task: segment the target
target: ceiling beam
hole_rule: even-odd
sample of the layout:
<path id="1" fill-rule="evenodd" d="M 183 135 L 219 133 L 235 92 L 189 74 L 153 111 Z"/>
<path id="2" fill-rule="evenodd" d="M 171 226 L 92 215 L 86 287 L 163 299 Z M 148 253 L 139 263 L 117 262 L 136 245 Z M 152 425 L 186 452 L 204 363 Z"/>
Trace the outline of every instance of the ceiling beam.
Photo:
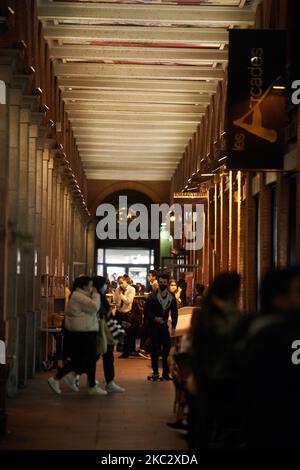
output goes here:
<path id="1" fill-rule="evenodd" d="M 186 142 L 182 143 L 171 142 L 165 143 L 149 142 L 151 141 L 145 142 L 137 142 L 133 140 L 130 142 L 120 142 L 116 143 L 112 141 L 111 142 L 103 143 L 98 142 L 94 143 L 81 143 L 76 140 L 77 147 L 80 151 L 89 150 L 89 149 L 93 150 L 118 149 L 122 149 L 127 151 L 134 150 L 140 150 L 138 151 L 149 149 L 153 149 L 153 151 L 160 150 L 163 152 L 166 149 L 170 149 L 181 150 Z"/>
<path id="2" fill-rule="evenodd" d="M 73 60 L 78 59 L 88 61 L 139 61 L 153 63 L 153 62 L 185 64 L 192 65 L 201 65 L 201 63 L 227 62 L 228 58 L 228 54 L 227 50 L 208 49 L 178 48 L 121 47 L 97 46 L 80 45 L 70 46 L 51 47 L 50 51 L 50 57 L 54 59 L 60 59 Z"/>
<path id="3" fill-rule="evenodd" d="M 79 111 L 75 111 L 69 112 L 69 119 L 73 124 L 77 121 L 85 120 L 86 122 L 91 121 L 97 122 L 99 124 L 103 122 L 120 126 L 126 121 L 131 123 L 138 124 L 142 121 L 144 124 L 153 122 L 159 125 L 163 124 L 167 126 L 171 123 L 183 124 L 188 123 L 196 125 L 199 123 L 201 115 L 195 114 L 178 114 L 157 113 L 147 114 L 139 112 L 133 113 L 135 112 L 114 112 L 116 113 L 108 112 L 90 112 L 77 110 Z"/>
<path id="4" fill-rule="evenodd" d="M 95 135 L 81 136 L 75 133 L 76 142 L 78 146 L 86 144 L 113 145 L 141 145 L 145 144 L 146 145 L 151 144 L 155 146 L 173 144 L 171 143 L 177 144 L 186 142 L 190 134 L 183 135 L 178 137 L 156 135 L 154 134 L 150 136 L 144 135 L 140 136 L 132 135 L 116 136 L 116 134 L 111 133 L 106 136 L 99 137 Z"/>
<path id="5" fill-rule="evenodd" d="M 43 31 L 44 37 L 49 40 L 78 40 L 92 42 L 103 42 L 112 43 L 123 42 L 127 43 L 129 42 L 146 44 L 161 43 L 172 45 L 183 44 L 187 46 L 200 46 L 203 44 L 228 44 L 229 38 L 228 31 L 222 28 L 166 28 L 162 27 L 158 28 L 122 26 L 122 29 L 118 26 L 102 26 L 101 28 L 91 25 L 65 25 L 44 26 Z"/>
<path id="6" fill-rule="evenodd" d="M 195 6 L 147 4 L 132 5 L 120 4 L 104 4 L 84 3 L 50 2 L 46 0 L 39 0 L 38 5 L 38 18 L 43 21 L 55 20 L 59 21 L 64 20 L 71 20 L 76 23 L 85 21 L 99 23 L 106 23 L 110 24 L 114 22 L 129 24 L 156 24 L 161 26 L 166 25 L 180 25 L 205 26 L 210 25 L 224 27 L 231 25 L 251 25 L 254 20 L 254 16 L 255 12 L 250 8 L 239 9 L 234 7 L 217 7 Z"/>
<path id="7" fill-rule="evenodd" d="M 84 163 L 84 169 L 90 170 L 93 169 L 97 171 L 101 170 L 113 170 L 117 171 L 120 170 L 120 166 L 122 167 L 124 164 L 124 160 L 120 162 L 102 162 L 99 166 L 95 163 L 90 163 L 88 164 Z M 172 170 L 176 167 L 176 162 L 170 163 L 166 163 L 166 164 L 155 162 L 153 166 L 156 171 L 167 171 Z M 126 163 L 127 167 L 130 166 L 133 171 L 140 170 L 144 168 L 145 164 L 137 161 L 132 163 L 133 164 L 128 165 L 127 160 Z"/>
<path id="8" fill-rule="evenodd" d="M 157 132 L 163 135 L 179 135 L 180 133 L 184 133 L 196 131 L 197 125 L 194 123 L 183 123 L 153 122 L 145 123 L 140 120 L 135 123 L 123 121 L 122 122 L 121 126 L 116 127 L 114 123 L 96 122 L 92 121 L 88 122 L 82 118 L 73 122 L 72 127 L 76 134 L 79 132 L 85 131 L 99 135 L 107 130 L 115 132 L 117 137 L 119 132 L 132 132 L 135 136 L 141 131 L 144 135 L 148 134 L 152 134 Z"/>
<path id="9" fill-rule="evenodd" d="M 62 77 L 57 80 L 60 88 L 70 89 L 68 88 L 81 89 L 101 90 L 112 91 L 136 91 L 159 92 L 203 93 L 215 93 L 217 85 L 215 82 L 200 81 L 174 80 L 134 79 L 127 78 L 126 80 L 119 78 L 115 78 L 107 79 L 99 77 L 82 77 L 79 76 L 70 78 Z"/>
<path id="10" fill-rule="evenodd" d="M 95 77 L 96 76 L 118 78 L 130 79 L 135 78 L 169 79 L 184 80 L 220 80 L 224 78 L 224 70 L 221 68 L 215 68 L 195 66 L 180 66 L 150 65 L 101 64 L 80 62 L 82 63 L 56 63 L 54 67 L 57 76 L 91 76 Z"/>
<path id="11" fill-rule="evenodd" d="M 210 95 L 206 94 L 192 93 L 176 93 L 142 92 L 118 91 L 114 92 L 89 90 L 65 90 L 62 94 L 64 101 L 88 101 L 92 104 L 97 102 L 98 103 L 102 102 L 107 103 L 111 102 L 126 103 L 155 103 L 164 104 L 168 103 L 185 104 L 210 104 Z"/>
<path id="12" fill-rule="evenodd" d="M 188 105 L 180 104 L 172 104 L 136 103 L 98 103 L 82 102 L 78 103 L 67 103 L 64 109 L 68 112 L 88 112 L 88 114 L 100 114 L 104 113 L 108 114 L 117 112 L 122 114 L 133 113 L 140 115 L 155 114 L 169 114 L 169 113 L 178 115 L 191 114 L 199 117 L 206 112 L 206 106 L 192 104 Z"/>
<path id="13" fill-rule="evenodd" d="M 158 155 L 162 159 L 165 157 L 176 158 L 183 153 L 180 149 L 179 151 L 170 150 L 148 149 L 150 150 L 128 149 L 129 150 L 123 149 L 110 148 L 108 149 L 103 149 L 102 151 L 98 149 L 89 149 L 80 151 L 82 157 L 88 156 L 104 157 L 108 155 L 115 155 L 119 156 L 123 155 L 134 156 L 137 158 L 140 156 L 144 158 L 150 156 Z"/>
<path id="14" fill-rule="evenodd" d="M 115 170 L 111 172 L 107 171 L 104 172 L 86 171 L 86 176 L 88 180 L 120 180 L 125 181 L 123 180 L 134 181 L 167 181 L 169 182 L 175 170 L 175 168 L 173 172 L 154 174 L 146 174 L 142 172 L 135 172 L 132 175 L 132 169 L 130 172 L 122 173 L 123 177 L 119 175 L 117 175 Z"/>
<path id="15" fill-rule="evenodd" d="M 167 155 L 162 156 L 153 154 L 151 157 L 151 161 L 162 163 L 160 162 L 175 162 L 181 158 L 181 156 L 165 156 Z M 103 162 L 107 161 L 108 155 L 91 155 L 84 158 L 83 162 L 88 163 L 90 162 L 95 163 L 99 163 L 99 166 L 103 160 Z M 142 162 L 145 166 L 145 161 L 137 155 L 127 154 L 126 163 L 131 164 L 129 163 Z M 124 155 L 116 155 L 109 158 L 113 158 L 112 162 L 124 162 Z"/>

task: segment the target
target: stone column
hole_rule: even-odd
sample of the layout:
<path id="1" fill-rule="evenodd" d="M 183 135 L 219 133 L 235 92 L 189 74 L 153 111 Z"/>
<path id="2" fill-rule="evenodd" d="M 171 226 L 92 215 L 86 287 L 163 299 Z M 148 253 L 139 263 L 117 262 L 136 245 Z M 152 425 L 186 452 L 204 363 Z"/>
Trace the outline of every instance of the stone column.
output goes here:
<path id="1" fill-rule="evenodd" d="M 22 91 L 20 86 L 17 88 L 10 86 L 7 93 L 8 103 L 9 124 L 8 135 L 8 145 L 9 165 L 7 170 L 8 192 L 7 208 L 8 210 L 8 242 L 7 265 L 7 284 L 6 289 L 14 295 L 8 295 L 7 300 L 7 321 L 6 325 L 7 337 L 7 353 L 10 370 L 7 386 L 9 396 L 13 396 L 17 393 L 18 387 L 18 371 L 19 349 L 19 323 L 18 312 L 17 263 L 18 229 L 19 180 L 20 142 L 19 134 L 20 120 L 20 107 Z"/>
<path id="2" fill-rule="evenodd" d="M 88 275 L 92 275 L 95 270 L 94 261 L 95 246 L 96 226 L 96 221 L 95 219 L 88 221 L 87 230 L 86 252 L 87 273 Z"/>
<path id="3" fill-rule="evenodd" d="M 18 219 L 17 223 L 18 239 L 17 266 L 17 284 L 18 306 L 19 328 L 19 346 L 18 357 L 19 367 L 18 372 L 19 386 L 25 386 L 27 381 L 28 357 L 27 351 L 28 337 L 27 311 L 28 305 L 28 297 L 29 293 L 27 288 L 28 260 L 28 253 L 26 245 L 28 241 L 28 177 L 29 163 L 29 132 L 30 110 L 21 106 L 20 113 L 20 121 L 19 136 L 20 140 L 19 163 L 19 186 L 18 209 Z"/>

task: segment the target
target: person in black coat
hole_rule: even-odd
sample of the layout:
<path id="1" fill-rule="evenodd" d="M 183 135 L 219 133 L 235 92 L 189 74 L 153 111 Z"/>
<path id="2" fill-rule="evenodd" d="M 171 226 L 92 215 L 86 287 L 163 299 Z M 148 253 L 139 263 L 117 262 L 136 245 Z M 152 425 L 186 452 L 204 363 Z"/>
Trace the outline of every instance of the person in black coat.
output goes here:
<path id="1" fill-rule="evenodd" d="M 168 322 L 170 313 L 171 313 L 172 325 L 173 333 L 176 328 L 178 317 L 178 310 L 175 296 L 168 291 L 169 278 L 168 274 L 163 274 L 159 275 L 159 289 L 148 296 L 144 307 L 144 311 L 148 320 L 151 346 L 151 355 L 153 375 L 147 378 L 153 381 L 160 380 L 158 364 L 160 351 L 162 350 L 163 368 L 163 373 L 162 378 L 166 380 L 171 380 L 169 373 L 168 360 L 171 344 Z"/>

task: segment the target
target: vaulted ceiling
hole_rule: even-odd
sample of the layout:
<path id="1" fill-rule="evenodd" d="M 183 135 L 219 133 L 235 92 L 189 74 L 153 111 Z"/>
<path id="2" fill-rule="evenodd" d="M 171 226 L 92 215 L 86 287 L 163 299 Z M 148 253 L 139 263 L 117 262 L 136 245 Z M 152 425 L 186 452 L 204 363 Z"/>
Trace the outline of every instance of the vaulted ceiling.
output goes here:
<path id="1" fill-rule="evenodd" d="M 155 180 L 170 180 L 190 139 L 216 90 L 217 82 L 223 79 L 227 63 L 228 27 L 249 27 L 254 23 L 255 1 L 243 0 L 117 0 L 63 1 L 38 0 L 38 15 L 43 24 L 44 37 L 48 41 L 55 70 L 86 174 L 88 179 Z"/>

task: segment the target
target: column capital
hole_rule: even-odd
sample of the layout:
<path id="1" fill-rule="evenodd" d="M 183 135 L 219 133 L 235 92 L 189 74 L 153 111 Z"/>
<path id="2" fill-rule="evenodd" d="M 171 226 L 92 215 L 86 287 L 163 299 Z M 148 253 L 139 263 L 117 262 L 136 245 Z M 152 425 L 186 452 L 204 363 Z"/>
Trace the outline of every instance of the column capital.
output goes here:
<path id="1" fill-rule="evenodd" d="M 10 86 L 7 91 L 8 97 L 8 104 L 12 106 L 19 106 L 21 105 L 22 97 L 22 90 L 18 87 L 14 87 Z"/>
<path id="2" fill-rule="evenodd" d="M 38 128 L 37 124 L 32 124 L 30 125 L 29 134 L 30 138 L 38 138 Z"/>
<path id="3" fill-rule="evenodd" d="M 19 87 L 23 91 L 31 84 L 33 80 L 33 76 L 28 74 L 14 74 L 12 77 L 11 81 L 11 85 L 15 87 Z"/>
<path id="4" fill-rule="evenodd" d="M 39 104 L 39 98 L 38 96 L 28 95 L 22 95 L 22 104 L 24 104 L 24 106 L 27 106 L 31 108 L 31 110 L 34 106 L 38 106 Z"/>

